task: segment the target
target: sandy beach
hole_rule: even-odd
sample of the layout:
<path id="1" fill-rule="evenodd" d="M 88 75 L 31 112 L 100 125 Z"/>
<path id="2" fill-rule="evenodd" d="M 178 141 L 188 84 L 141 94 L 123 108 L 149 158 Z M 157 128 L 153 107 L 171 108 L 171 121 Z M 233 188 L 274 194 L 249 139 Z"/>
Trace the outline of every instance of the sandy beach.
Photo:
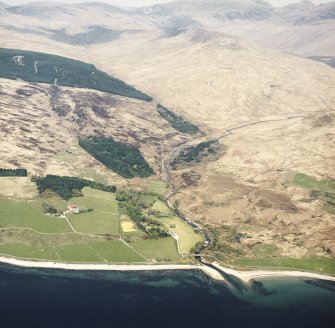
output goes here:
<path id="1" fill-rule="evenodd" d="M 0 263 L 3 263 L 21 267 L 30 268 L 62 269 L 69 270 L 101 271 L 144 271 L 179 270 L 201 270 L 210 277 L 215 280 L 224 281 L 224 278 L 215 270 L 205 266 L 201 265 L 165 264 L 106 264 L 78 263 L 70 263 L 46 261 L 39 261 L 27 260 L 10 257 L 0 256 Z"/>
<path id="2" fill-rule="evenodd" d="M 10 257 L 0 256 L 0 262 L 3 263 L 21 267 L 30 268 L 62 269 L 69 270 L 106 271 L 150 271 L 173 270 L 200 270 L 213 279 L 219 281 L 225 281 L 224 277 L 217 271 L 204 265 L 162 264 L 108 264 L 76 263 L 72 263 L 45 261 L 37 261 L 21 259 Z M 251 279 L 260 278 L 288 277 L 305 278 L 326 280 L 331 281 L 335 281 L 335 276 L 326 275 L 315 273 L 299 271 L 285 271 L 263 270 L 243 271 L 239 271 L 221 266 L 217 263 L 211 263 L 216 267 L 226 273 L 234 276 L 246 283 L 249 283 Z"/>
<path id="3" fill-rule="evenodd" d="M 246 271 L 240 271 L 225 267 L 221 266 L 217 263 L 213 263 L 211 264 L 228 274 L 232 275 L 240 279 L 246 283 L 250 282 L 251 279 L 261 278 L 288 277 L 305 278 L 325 280 L 331 281 L 335 281 L 335 276 L 327 275 L 316 273 L 300 271 L 278 271 L 262 269 L 258 270 Z"/>

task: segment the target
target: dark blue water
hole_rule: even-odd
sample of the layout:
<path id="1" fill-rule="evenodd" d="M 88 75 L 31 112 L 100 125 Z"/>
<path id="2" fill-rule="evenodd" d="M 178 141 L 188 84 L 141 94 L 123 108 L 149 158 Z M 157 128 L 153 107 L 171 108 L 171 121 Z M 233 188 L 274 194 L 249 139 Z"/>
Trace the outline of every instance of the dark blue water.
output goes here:
<path id="1" fill-rule="evenodd" d="M 216 283 L 197 271 L 127 272 L 75 272 L 21 269 L 8 266 L 0 266 L 0 326 L 6 328 L 27 327 L 36 328 L 61 328 L 150 327 L 179 327 L 183 328 L 212 327 L 228 328 L 233 327 L 261 327 L 310 328 L 335 327 L 335 285 L 331 283 L 324 283 L 317 281 L 291 280 L 267 280 L 251 289 L 231 290 L 221 283 Z"/>

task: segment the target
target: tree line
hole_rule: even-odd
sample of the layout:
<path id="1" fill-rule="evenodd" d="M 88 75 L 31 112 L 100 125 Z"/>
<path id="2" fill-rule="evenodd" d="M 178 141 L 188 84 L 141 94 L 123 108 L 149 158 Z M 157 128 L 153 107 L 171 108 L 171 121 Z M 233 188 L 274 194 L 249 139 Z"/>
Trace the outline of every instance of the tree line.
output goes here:
<path id="1" fill-rule="evenodd" d="M 187 121 L 182 117 L 175 114 L 171 111 L 159 104 L 157 106 L 157 110 L 160 115 L 166 120 L 167 120 L 172 127 L 176 130 L 182 133 L 191 134 L 195 134 L 199 132 L 199 128 L 195 125 Z"/>
<path id="2" fill-rule="evenodd" d="M 81 191 L 84 187 L 89 187 L 103 191 L 115 193 L 116 191 L 116 186 L 112 185 L 107 185 L 100 183 L 83 179 L 77 177 L 73 177 L 50 175 L 45 176 L 47 177 L 41 177 L 33 176 L 32 181 L 36 183 L 40 194 L 47 190 L 47 189 L 51 190 L 60 196 L 63 200 L 68 200 L 73 197 L 82 196 Z"/>

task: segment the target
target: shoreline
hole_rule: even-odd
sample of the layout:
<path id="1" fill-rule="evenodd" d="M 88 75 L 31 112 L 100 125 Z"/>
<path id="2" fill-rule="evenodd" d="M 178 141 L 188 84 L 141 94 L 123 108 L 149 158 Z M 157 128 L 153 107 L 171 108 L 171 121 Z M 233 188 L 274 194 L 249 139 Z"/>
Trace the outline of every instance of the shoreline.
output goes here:
<path id="1" fill-rule="evenodd" d="M 205 265 L 171 264 L 120 264 L 86 263 L 72 263 L 48 261 L 42 261 L 26 259 L 22 259 L 11 257 L 0 255 L 0 263 L 8 264 L 19 267 L 28 268 L 57 269 L 79 271 L 153 271 L 176 270 L 200 270 L 209 277 L 217 281 L 226 281 L 226 279 L 216 270 Z M 258 278 L 275 278 L 280 277 L 285 278 L 307 278 L 331 281 L 335 282 L 335 276 L 325 274 L 300 271 L 295 270 L 289 271 L 261 270 L 263 269 L 246 271 L 241 271 L 221 266 L 214 261 L 213 266 L 227 274 L 235 277 L 247 284 L 253 279 Z"/>
<path id="2" fill-rule="evenodd" d="M 335 282 L 335 276 L 327 274 L 315 273 L 311 272 L 307 272 L 295 270 L 289 271 L 291 270 L 279 271 L 262 269 L 256 270 L 244 271 L 240 271 L 233 269 L 221 266 L 215 262 L 211 264 L 227 274 L 235 276 L 241 280 L 245 283 L 250 283 L 251 280 L 257 278 L 274 278 L 278 277 L 287 278 L 307 278 L 314 279 L 331 281 Z"/>
<path id="3" fill-rule="evenodd" d="M 0 263 L 7 264 L 19 267 L 28 268 L 57 269 L 79 271 L 153 271 L 176 270 L 200 270 L 212 279 L 219 281 L 226 281 L 221 274 L 215 270 L 203 265 L 174 264 L 126 264 L 81 263 L 72 263 L 48 261 L 28 260 L 11 257 L 0 256 Z"/>

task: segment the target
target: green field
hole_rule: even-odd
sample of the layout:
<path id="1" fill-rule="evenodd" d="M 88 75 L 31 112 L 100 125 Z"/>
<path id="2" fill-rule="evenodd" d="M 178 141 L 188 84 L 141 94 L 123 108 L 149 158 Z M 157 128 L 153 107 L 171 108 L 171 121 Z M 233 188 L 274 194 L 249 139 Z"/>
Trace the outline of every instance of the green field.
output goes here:
<path id="1" fill-rule="evenodd" d="M 181 260 L 180 256 L 178 253 L 176 243 L 174 239 L 170 237 L 166 237 L 168 238 L 152 239 L 133 241 L 131 244 L 135 249 L 149 260 L 163 261 L 167 261 L 176 262 Z"/>
<path id="2" fill-rule="evenodd" d="M 204 240 L 202 236 L 196 233 L 192 227 L 177 217 L 170 217 L 166 218 L 162 218 L 159 220 L 165 223 L 169 226 L 173 228 L 170 229 L 173 230 L 178 236 L 179 245 L 180 249 L 180 252 L 185 255 L 190 254 L 191 249 L 199 242 L 203 242 Z"/>
<path id="3" fill-rule="evenodd" d="M 124 243 L 120 241 L 110 241 L 112 242 L 98 243 L 91 244 L 91 246 L 96 252 L 98 254 L 109 262 L 145 262 L 144 257 L 140 256 L 134 251 Z"/>
<path id="4" fill-rule="evenodd" d="M 308 257 L 301 259 L 297 259 L 285 257 L 277 258 L 249 258 L 243 257 L 245 258 L 238 258 L 231 260 L 230 264 L 235 266 L 249 268 L 266 268 L 289 269 L 293 269 L 324 273 L 335 274 L 335 262 L 333 259 L 322 257 Z"/>
<path id="5" fill-rule="evenodd" d="M 0 245 L 0 253 L 17 257 L 27 258 L 31 259 L 54 260 L 58 260 L 57 254 L 55 252 L 52 246 L 45 247 L 37 246 L 28 246 L 21 244 L 17 243 L 15 244 L 10 244 Z"/>
<path id="6" fill-rule="evenodd" d="M 335 192 L 335 181 L 333 180 L 323 180 L 319 181 L 307 175 L 300 173 L 294 175 L 292 182 L 294 183 L 294 184 L 303 188 L 326 192 Z"/>
<path id="7" fill-rule="evenodd" d="M 160 200 L 158 200 L 151 206 L 150 211 L 155 214 L 155 219 L 159 222 L 164 223 L 164 226 L 167 227 L 169 231 L 172 231 L 177 234 L 178 238 L 179 248 L 180 252 L 185 255 L 190 254 L 190 250 L 199 242 L 203 242 L 203 237 L 195 232 L 193 228 L 179 218 L 175 216 L 165 203 Z"/>
<path id="8" fill-rule="evenodd" d="M 50 216 L 46 216 L 42 211 L 41 204 L 39 200 L 27 201 L 17 201 L 8 199 L 0 198 L 0 228 L 7 227 L 24 227 L 33 229 L 39 232 L 46 233 L 57 233 L 70 232 L 71 230 L 68 224 L 65 220 L 61 218 L 57 218 Z"/>
<path id="9" fill-rule="evenodd" d="M 140 99 L 151 102 L 152 98 L 120 80 L 113 77 L 97 69 L 94 65 L 85 63 L 84 62 L 63 57 L 44 53 L 13 49 L 8 49 L 0 48 L 0 77 L 11 79 L 15 79 L 19 78 L 29 82 L 36 82 L 52 84 L 56 84 L 64 86 L 91 89 L 102 91 L 127 97 Z"/>
<path id="10" fill-rule="evenodd" d="M 90 262 L 94 263 L 119 262 L 129 263 L 134 262 L 179 262 L 181 258 L 177 250 L 176 241 L 170 237 L 154 239 L 148 237 L 146 233 L 140 230 L 125 212 L 125 208 L 119 208 L 123 218 L 121 223 L 118 202 L 114 193 L 106 192 L 88 187 L 82 189 L 83 197 L 75 197 L 66 202 L 51 192 L 47 191 L 39 197 L 36 193 L 34 200 L 29 201 L 9 199 L 4 196 L 0 198 L 0 254 L 24 258 L 70 262 Z M 45 215 L 42 210 L 42 203 L 47 200 L 66 210 L 66 204 L 76 204 L 80 209 L 87 208 L 93 208 L 92 212 L 74 214 L 66 213 L 68 219 L 76 231 L 74 233 L 65 218 Z M 139 193 L 140 201 L 150 207 L 156 202 L 155 206 L 157 210 L 171 214 L 164 203 L 157 200 L 158 196 L 143 193 Z M 179 232 L 182 222 L 176 219 L 176 228 L 182 239 L 182 244 L 187 242 L 182 230 L 186 233 L 190 227 L 184 227 Z M 126 242 L 116 239 L 111 239 L 111 235 L 117 235 L 125 238 Z M 121 230 L 122 223 L 124 229 L 129 232 Z"/>
<path id="11" fill-rule="evenodd" d="M 83 233 L 100 234 L 98 233 L 117 234 L 119 233 L 120 219 L 118 209 L 118 204 L 115 198 L 115 194 L 85 187 L 82 191 L 84 197 L 73 198 L 69 200 L 69 204 L 75 204 L 84 207 L 93 209 L 93 211 L 88 213 L 76 214 L 68 215 L 68 218 L 76 231 Z"/>

